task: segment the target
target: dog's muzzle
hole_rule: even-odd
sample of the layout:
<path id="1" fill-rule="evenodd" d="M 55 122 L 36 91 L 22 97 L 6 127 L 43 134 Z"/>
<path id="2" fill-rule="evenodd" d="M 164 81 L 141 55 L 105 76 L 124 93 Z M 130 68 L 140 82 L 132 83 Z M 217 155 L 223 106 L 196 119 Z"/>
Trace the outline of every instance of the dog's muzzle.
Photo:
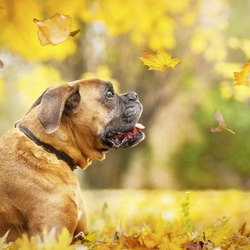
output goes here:
<path id="1" fill-rule="evenodd" d="M 110 148 L 117 148 L 115 149 L 122 148 L 131 147 L 136 145 L 143 140 L 145 136 L 143 132 L 144 126 L 138 122 L 141 116 L 143 109 L 142 105 L 139 100 L 138 95 L 134 92 L 128 92 L 128 93 L 116 96 L 120 99 L 116 108 L 114 117 L 106 127 L 102 140 L 105 145 Z"/>

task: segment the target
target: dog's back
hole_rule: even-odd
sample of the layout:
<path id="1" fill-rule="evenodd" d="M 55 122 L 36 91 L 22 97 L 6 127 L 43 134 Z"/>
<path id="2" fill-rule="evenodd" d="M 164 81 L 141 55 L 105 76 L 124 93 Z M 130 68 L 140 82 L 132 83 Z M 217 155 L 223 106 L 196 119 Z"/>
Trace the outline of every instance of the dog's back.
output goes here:
<path id="1" fill-rule="evenodd" d="M 3 236 L 9 230 L 8 241 L 12 241 L 21 236 L 22 233 L 27 232 L 30 236 L 34 234 L 42 232 L 44 228 L 51 230 L 55 224 L 59 230 L 66 226 L 73 232 L 76 226 L 76 221 L 70 219 L 71 216 L 77 218 L 77 196 L 76 191 L 78 187 L 78 182 L 75 176 L 69 167 L 61 161 L 59 162 L 55 155 L 48 153 L 29 139 L 16 128 L 3 135 L 0 139 L 0 195 L 1 199 L 0 208 L 0 236 Z"/>
<path id="2" fill-rule="evenodd" d="M 0 236 L 3 236 L 8 230 L 9 232 L 8 240 L 11 241 L 15 239 L 20 236 L 24 228 L 25 220 L 22 215 L 22 214 L 15 205 L 13 197 L 17 199 L 20 194 L 17 188 L 19 185 L 20 179 L 18 178 L 19 174 L 17 173 L 21 170 L 21 166 L 18 166 L 17 156 L 15 153 L 17 149 L 17 144 L 21 142 L 16 140 L 16 133 L 12 130 L 3 135 L 0 139 L 0 195 L 1 199 L 0 208 Z"/>

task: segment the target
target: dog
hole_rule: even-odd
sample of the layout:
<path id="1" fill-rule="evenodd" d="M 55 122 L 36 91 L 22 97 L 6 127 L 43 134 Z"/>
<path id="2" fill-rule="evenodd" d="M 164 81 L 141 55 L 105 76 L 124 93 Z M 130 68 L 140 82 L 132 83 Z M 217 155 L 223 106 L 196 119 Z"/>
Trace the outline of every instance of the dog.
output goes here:
<path id="1" fill-rule="evenodd" d="M 73 171 L 77 166 L 84 170 L 94 159 L 103 160 L 110 148 L 123 148 L 135 146 L 144 139 L 143 126 L 138 122 L 143 109 L 136 92 L 130 92 L 123 94 L 116 94 L 111 83 L 98 79 L 71 81 L 56 87 L 48 88 L 34 103 L 23 118 L 17 122 L 15 128 L 5 133 L 0 139 L 0 238 L 8 231 L 7 242 L 14 241 L 24 233 L 30 237 L 36 235 L 43 235 L 44 230 L 50 232 L 53 228 L 57 236 L 65 226 L 73 238 L 82 233 L 88 234 L 87 218 L 78 181 Z"/>

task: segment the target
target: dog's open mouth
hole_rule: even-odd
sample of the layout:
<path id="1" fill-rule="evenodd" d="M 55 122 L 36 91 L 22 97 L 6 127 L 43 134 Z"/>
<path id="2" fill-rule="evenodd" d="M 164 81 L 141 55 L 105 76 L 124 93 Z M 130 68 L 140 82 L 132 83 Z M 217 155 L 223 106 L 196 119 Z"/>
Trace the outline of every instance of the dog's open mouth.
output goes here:
<path id="1" fill-rule="evenodd" d="M 142 124 L 138 123 L 136 123 L 131 129 L 124 132 L 109 132 L 106 137 L 105 144 L 106 144 L 110 147 L 118 149 L 118 148 L 122 148 L 134 146 L 144 139 L 144 133 L 140 130 L 142 130 L 145 128 Z"/>

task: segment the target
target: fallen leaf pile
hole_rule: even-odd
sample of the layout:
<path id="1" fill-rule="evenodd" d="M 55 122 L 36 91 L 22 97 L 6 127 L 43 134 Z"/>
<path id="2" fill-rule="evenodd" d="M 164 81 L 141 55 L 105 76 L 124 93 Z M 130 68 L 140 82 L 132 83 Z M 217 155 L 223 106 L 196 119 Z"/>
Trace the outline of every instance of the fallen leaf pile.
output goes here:
<path id="1" fill-rule="evenodd" d="M 74 30 L 76 31 L 71 32 L 71 25 L 72 21 L 70 16 L 66 15 L 59 14 L 57 13 L 51 17 L 43 20 L 38 20 L 34 18 L 33 20 L 38 26 L 38 36 L 42 46 L 49 44 L 56 45 L 63 42 L 67 40 L 69 36 L 74 36 L 81 31 L 79 30 L 81 29 Z"/>
<path id="2" fill-rule="evenodd" d="M 145 65 L 149 66 L 149 70 L 158 70 L 162 72 L 164 72 L 165 71 L 167 67 L 173 68 L 173 69 L 181 62 L 181 58 L 173 58 L 172 60 L 171 53 L 169 53 L 163 49 L 161 49 L 157 50 L 156 54 L 155 54 L 148 50 L 144 49 L 143 51 L 144 57 L 140 57 L 140 58 L 143 62 Z"/>
<path id="3" fill-rule="evenodd" d="M 55 230 L 44 234 L 44 242 L 37 236 L 30 239 L 25 235 L 9 245 L 5 243 L 5 238 L 0 239 L 0 249 L 32 249 L 47 250 L 52 249 L 57 250 L 66 249 L 64 250 L 83 249 L 108 250 L 112 249 L 117 250 L 125 249 L 171 250 L 226 249 L 249 249 L 250 245 L 250 229 L 249 224 L 244 222 L 250 220 L 249 207 L 250 193 L 232 190 L 228 191 L 219 191 L 187 192 L 163 190 L 146 191 L 124 190 L 108 191 L 105 190 L 101 191 L 87 191 L 83 193 L 88 207 L 90 234 L 85 236 L 83 240 L 70 245 L 71 237 L 65 228 L 56 240 L 55 235 Z"/>

